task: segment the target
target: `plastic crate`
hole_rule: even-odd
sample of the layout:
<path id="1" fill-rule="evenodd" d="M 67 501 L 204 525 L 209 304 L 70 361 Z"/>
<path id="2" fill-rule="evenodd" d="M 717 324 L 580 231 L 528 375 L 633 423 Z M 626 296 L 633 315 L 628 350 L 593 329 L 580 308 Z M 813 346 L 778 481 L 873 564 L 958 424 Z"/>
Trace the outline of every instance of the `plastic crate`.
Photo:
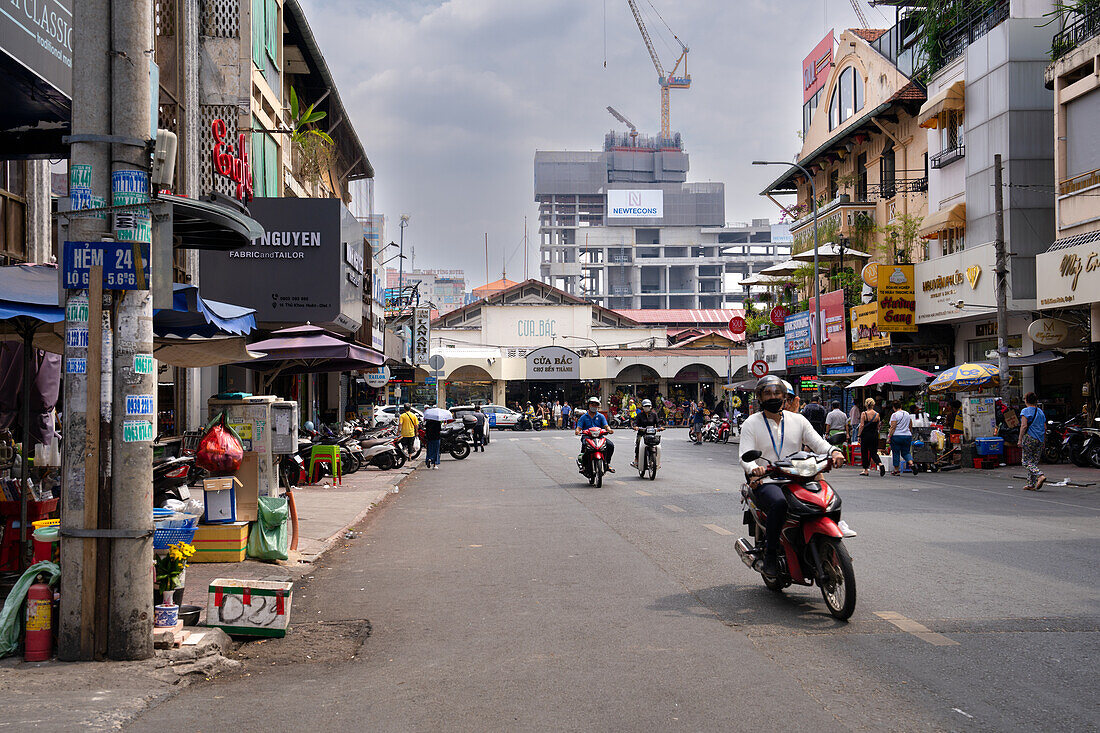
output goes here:
<path id="1" fill-rule="evenodd" d="M 196 529 L 194 526 L 189 528 L 156 528 L 154 531 L 154 549 L 159 550 L 165 550 L 179 542 L 191 543 L 193 539 Z"/>
<path id="2" fill-rule="evenodd" d="M 1022 461 L 1022 449 L 1019 445 L 1006 444 L 1005 447 L 1004 462 L 1008 465 L 1021 465 Z"/>
<path id="3" fill-rule="evenodd" d="M 981 456 L 977 456 L 973 458 L 973 464 L 975 469 L 992 469 L 998 467 L 1000 463 L 1000 457 L 998 456 L 993 457 Z"/>
<path id="4" fill-rule="evenodd" d="M 1004 439 L 1000 437 L 988 437 L 984 438 L 975 438 L 975 450 L 978 456 L 1001 456 L 1004 452 Z"/>

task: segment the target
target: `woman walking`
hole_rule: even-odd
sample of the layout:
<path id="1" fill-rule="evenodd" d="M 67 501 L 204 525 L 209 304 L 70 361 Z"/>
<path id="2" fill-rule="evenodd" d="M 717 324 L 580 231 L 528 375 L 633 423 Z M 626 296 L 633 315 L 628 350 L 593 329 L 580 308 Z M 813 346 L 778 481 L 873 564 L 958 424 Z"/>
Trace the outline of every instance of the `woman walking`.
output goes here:
<path id="1" fill-rule="evenodd" d="M 911 454 L 912 434 L 910 413 L 902 408 L 900 401 L 896 400 L 891 404 L 895 412 L 891 415 L 888 439 L 891 449 L 893 468 L 892 475 L 898 476 L 907 466 L 915 476 L 917 472 L 916 464 L 912 460 Z"/>
<path id="2" fill-rule="evenodd" d="M 871 465 L 877 466 L 881 477 L 885 475 L 885 469 L 878 454 L 879 430 L 881 421 L 878 413 L 874 409 L 876 401 L 872 398 L 867 398 L 864 402 L 864 410 L 860 416 L 859 430 L 861 458 L 863 470 L 860 475 L 867 476 Z"/>
<path id="3" fill-rule="evenodd" d="M 1046 418 L 1045 413 L 1038 407 L 1037 396 L 1034 392 L 1030 392 L 1025 395 L 1026 406 L 1020 413 L 1021 422 L 1019 430 L 1019 445 L 1022 450 L 1022 462 L 1028 472 L 1028 484 L 1024 486 L 1025 490 L 1039 491 L 1047 479 L 1038 466 L 1040 455 L 1045 442 Z"/>

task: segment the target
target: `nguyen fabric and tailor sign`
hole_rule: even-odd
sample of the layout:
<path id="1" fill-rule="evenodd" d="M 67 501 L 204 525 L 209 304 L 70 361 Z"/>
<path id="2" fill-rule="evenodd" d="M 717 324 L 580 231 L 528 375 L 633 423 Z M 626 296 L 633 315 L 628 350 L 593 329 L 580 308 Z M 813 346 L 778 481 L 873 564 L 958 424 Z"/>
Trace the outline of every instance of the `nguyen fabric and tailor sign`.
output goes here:
<path id="1" fill-rule="evenodd" d="M 915 277 L 914 266 L 910 264 L 894 264 L 890 265 L 880 264 L 878 268 L 878 329 L 883 332 L 917 332 Z"/>
<path id="2" fill-rule="evenodd" d="M 663 191 L 659 189 L 647 189 L 645 190 L 608 190 L 607 195 L 607 218 L 663 218 Z"/>

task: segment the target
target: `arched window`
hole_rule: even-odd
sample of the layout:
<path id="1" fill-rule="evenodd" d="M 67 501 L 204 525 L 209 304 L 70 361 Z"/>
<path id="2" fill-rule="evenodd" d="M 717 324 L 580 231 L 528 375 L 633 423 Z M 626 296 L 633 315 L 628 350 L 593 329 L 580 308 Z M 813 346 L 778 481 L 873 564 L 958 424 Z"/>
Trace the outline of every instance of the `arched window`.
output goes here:
<path id="1" fill-rule="evenodd" d="M 864 80 L 855 67 L 849 66 L 839 74 L 838 82 L 834 88 L 830 101 L 829 109 L 830 113 L 830 130 L 834 129 L 850 118 L 864 106 Z"/>

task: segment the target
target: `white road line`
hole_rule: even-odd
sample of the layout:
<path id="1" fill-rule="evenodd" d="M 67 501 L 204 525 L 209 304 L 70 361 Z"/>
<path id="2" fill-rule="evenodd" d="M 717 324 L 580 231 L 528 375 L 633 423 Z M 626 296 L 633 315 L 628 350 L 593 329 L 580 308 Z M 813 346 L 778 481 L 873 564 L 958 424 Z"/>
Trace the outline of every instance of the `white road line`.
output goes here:
<path id="1" fill-rule="evenodd" d="M 1080 505 L 1041 498 L 1032 492 L 1023 493 L 1022 491 L 1014 493 L 1009 493 L 1002 491 L 997 491 L 986 489 L 944 483 L 936 481 L 930 481 L 922 478 L 921 483 L 935 485 L 954 490 L 959 489 L 1022 499 L 1093 511 L 1099 511 L 1097 507 Z"/>
<path id="2" fill-rule="evenodd" d="M 734 533 L 724 528 L 714 524 L 704 524 L 703 526 L 709 529 L 717 534 L 725 536 L 733 535 Z"/>
<path id="3" fill-rule="evenodd" d="M 638 495 L 643 496 L 651 496 L 652 494 L 643 490 L 637 490 L 634 492 Z"/>
<path id="4" fill-rule="evenodd" d="M 555 436 L 554 439 L 557 440 L 564 440 L 565 438 L 561 436 Z"/>
<path id="5" fill-rule="evenodd" d="M 677 513 L 682 513 L 686 511 L 684 509 L 672 504 L 667 504 L 662 506 L 672 512 Z"/>
<path id="6" fill-rule="evenodd" d="M 519 440 L 518 438 L 508 438 L 509 441 L 515 442 Z"/>
<path id="7" fill-rule="evenodd" d="M 959 643 L 941 634 L 933 632 L 921 624 L 895 612 L 875 612 L 875 615 L 887 621 L 901 630 L 936 646 L 943 646 L 958 645 Z"/>
<path id="8" fill-rule="evenodd" d="M 543 438 L 536 437 L 532 437 L 531 440 L 536 441 L 541 441 L 542 439 Z"/>

